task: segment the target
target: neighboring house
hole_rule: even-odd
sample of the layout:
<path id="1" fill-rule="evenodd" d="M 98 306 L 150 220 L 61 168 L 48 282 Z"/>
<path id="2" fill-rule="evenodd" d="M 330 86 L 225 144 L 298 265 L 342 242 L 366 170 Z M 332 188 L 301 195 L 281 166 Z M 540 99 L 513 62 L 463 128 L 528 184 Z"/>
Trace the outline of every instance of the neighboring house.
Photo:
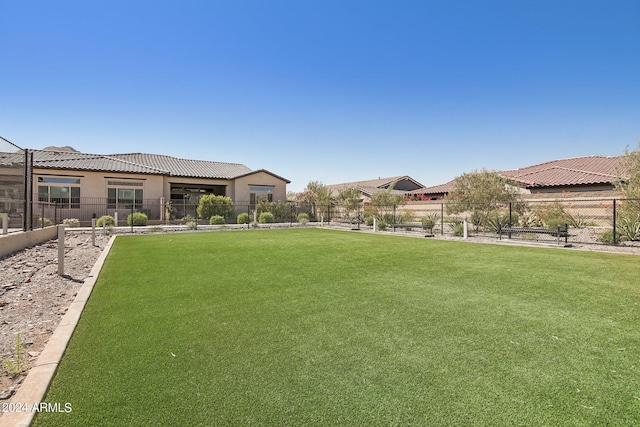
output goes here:
<path id="1" fill-rule="evenodd" d="M 512 170 L 498 171 L 503 176 L 511 180 L 521 189 L 524 194 L 541 194 L 591 192 L 610 192 L 615 190 L 615 183 L 619 176 L 619 169 L 622 156 L 588 156 L 556 160 Z M 407 196 L 416 200 L 434 200 L 441 199 L 451 191 L 455 183 L 455 179 L 444 184 L 420 189 L 413 191 L 407 192 Z"/>
<path id="2" fill-rule="evenodd" d="M 103 155 L 80 153 L 66 147 L 59 150 L 52 148 L 33 151 L 33 189 L 36 201 L 55 202 L 69 211 L 65 215 L 85 220 L 92 215 L 79 207 L 86 203 L 95 206 L 106 203 L 106 211 L 122 209 L 124 213 L 132 208 L 149 214 L 149 219 L 163 219 L 165 202 L 171 201 L 179 205 L 197 204 L 201 195 L 212 194 L 230 197 L 235 205 L 253 206 L 263 200 L 270 201 L 286 200 L 286 186 L 290 181 L 264 169 L 252 170 L 243 164 L 183 159 L 164 155 L 135 153 Z M 74 215 L 73 209 L 78 209 L 78 215 Z"/>
<path id="3" fill-rule="evenodd" d="M 361 181 L 343 183 L 339 184 L 327 185 L 331 192 L 331 197 L 336 197 L 341 190 L 348 188 L 355 188 L 359 190 L 364 202 L 368 203 L 373 195 L 381 191 L 384 191 L 393 186 L 392 193 L 403 195 L 410 191 L 419 189 L 424 187 L 421 183 L 408 176 L 397 176 L 395 177 L 383 178 Z"/>

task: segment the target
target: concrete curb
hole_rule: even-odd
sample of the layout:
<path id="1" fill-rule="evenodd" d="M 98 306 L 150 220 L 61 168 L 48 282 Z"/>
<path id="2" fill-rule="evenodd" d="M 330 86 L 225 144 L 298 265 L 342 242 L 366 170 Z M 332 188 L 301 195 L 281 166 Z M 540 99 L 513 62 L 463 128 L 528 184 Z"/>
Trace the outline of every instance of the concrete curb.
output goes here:
<path id="1" fill-rule="evenodd" d="M 34 365 L 30 370 L 26 378 L 9 404 L 13 410 L 4 413 L 0 418 L 0 427 L 28 427 L 38 410 L 78 322 L 95 284 L 104 263 L 110 251 L 116 236 L 112 236 L 103 250 L 74 300 Z"/>

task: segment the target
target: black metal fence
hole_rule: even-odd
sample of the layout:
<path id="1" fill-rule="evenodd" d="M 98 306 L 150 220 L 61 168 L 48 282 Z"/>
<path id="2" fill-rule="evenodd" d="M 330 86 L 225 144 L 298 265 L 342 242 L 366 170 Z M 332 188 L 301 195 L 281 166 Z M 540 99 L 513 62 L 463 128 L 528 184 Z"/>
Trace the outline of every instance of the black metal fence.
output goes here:
<path id="1" fill-rule="evenodd" d="M 463 236 L 465 228 L 468 237 L 500 238 L 498 231 L 507 227 L 527 228 L 527 232 L 509 234 L 509 238 L 542 241 L 555 241 L 557 236 L 548 231 L 567 224 L 570 243 L 614 245 L 640 245 L 640 199 L 569 199 L 544 200 L 532 199 L 512 204 L 479 203 L 468 206 L 443 201 L 411 202 L 401 205 L 377 206 L 365 204 L 337 205 L 321 205 L 286 202 L 264 202 L 254 205 L 249 204 L 219 205 L 211 207 L 205 212 L 196 205 L 177 200 L 140 200 L 127 204 L 119 204 L 107 198 L 81 198 L 61 203 L 37 202 L 26 203 L 22 200 L 11 199 L 9 228 L 20 230 L 25 222 L 37 227 L 73 220 L 83 226 L 91 225 L 91 219 L 107 215 L 117 219 L 117 225 L 130 225 L 127 220 L 132 213 L 145 213 L 148 225 L 177 224 L 191 224 L 282 223 L 313 222 L 353 228 L 372 229 L 376 225 L 377 229 L 399 233 L 423 233 L 445 236 Z M 25 220 L 23 211 L 30 212 L 30 217 Z"/>
<path id="2" fill-rule="evenodd" d="M 576 199 L 564 198 L 553 200 L 530 199 L 522 202 L 505 204 L 483 203 L 463 206 L 454 202 L 418 202 L 380 208 L 369 207 L 369 212 L 376 213 L 378 218 L 382 219 L 382 226 L 395 232 L 406 231 L 407 226 L 393 227 L 399 224 L 419 224 L 423 226 L 414 228 L 410 231 L 429 231 L 434 234 L 456 236 L 462 236 L 466 221 L 468 236 L 499 237 L 499 229 L 509 227 L 517 227 L 528 231 L 511 234 L 510 238 L 541 241 L 556 241 L 556 236 L 551 231 L 566 225 L 569 231 L 569 242 L 587 244 L 633 245 L 640 246 L 640 199 Z"/>
<path id="3" fill-rule="evenodd" d="M 29 222 L 31 216 L 30 207 L 31 209 L 32 185 L 32 169 L 33 159 L 32 154 L 27 150 L 22 149 L 4 138 L 0 137 L 0 213 L 10 223 L 9 228 L 12 230 L 30 230 L 33 224 Z"/>

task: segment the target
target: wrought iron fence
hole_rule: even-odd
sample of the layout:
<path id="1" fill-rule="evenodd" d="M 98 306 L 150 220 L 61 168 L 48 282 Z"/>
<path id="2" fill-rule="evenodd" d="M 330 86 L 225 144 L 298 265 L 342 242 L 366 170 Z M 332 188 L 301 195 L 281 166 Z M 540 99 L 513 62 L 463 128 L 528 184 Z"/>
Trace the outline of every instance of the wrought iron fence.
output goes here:
<path id="1" fill-rule="evenodd" d="M 412 202 L 401 205 L 375 206 L 369 204 L 331 205 L 317 205 L 286 202 L 262 202 L 258 204 L 238 204 L 220 207 L 206 213 L 199 211 L 198 205 L 177 200 L 140 200 L 127 204 L 118 204 L 107 198 L 82 198 L 61 203 L 33 202 L 26 211 L 31 213 L 30 219 L 24 220 L 24 201 L 12 199 L 15 207 L 10 210 L 10 227 L 18 228 L 26 221 L 36 227 L 60 223 L 67 219 L 76 219 L 84 226 L 91 225 L 91 219 L 107 215 L 117 218 L 118 225 L 128 225 L 127 218 L 131 213 L 140 212 L 147 216 L 148 224 L 199 224 L 220 223 L 227 224 L 259 222 L 295 223 L 299 220 L 372 230 L 375 222 L 377 229 L 400 233 L 422 233 L 445 236 L 462 236 L 465 221 L 469 237 L 501 238 L 498 231 L 507 227 L 519 227 L 527 230 L 510 234 L 509 238 L 542 241 L 556 241 L 557 237 L 552 231 L 559 225 L 568 225 L 569 242 L 587 244 L 640 245 L 640 199 L 572 199 L 542 200 L 532 199 L 512 204 L 479 203 L 464 207 L 456 203 L 439 201 Z"/>
<path id="2" fill-rule="evenodd" d="M 510 238 L 543 241 L 555 241 L 557 237 L 552 231 L 559 225 L 568 225 L 569 242 L 587 244 L 640 245 L 640 199 L 568 199 L 544 200 L 530 199 L 522 202 L 501 204 L 489 203 L 477 203 L 470 206 L 463 206 L 454 202 L 418 202 L 392 206 L 363 206 L 364 217 L 363 224 L 368 227 L 372 222 L 369 218 L 374 215 L 380 220 L 382 227 L 398 232 L 417 231 L 428 231 L 439 235 L 462 236 L 465 220 L 467 224 L 468 235 L 500 238 L 499 229 L 507 227 L 516 227 L 527 230 L 512 234 Z"/>
<path id="3" fill-rule="evenodd" d="M 33 160 L 32 153 L 17 146 L 4 138 L 0 137 L 0 212 L 4 220 L 3 229 L 8 222 L 7 231 L 21 231 L 31 229 L 32 225 L 29 221 L 31 217 L 30 213 L 32 192 L 32 166 Z"/>

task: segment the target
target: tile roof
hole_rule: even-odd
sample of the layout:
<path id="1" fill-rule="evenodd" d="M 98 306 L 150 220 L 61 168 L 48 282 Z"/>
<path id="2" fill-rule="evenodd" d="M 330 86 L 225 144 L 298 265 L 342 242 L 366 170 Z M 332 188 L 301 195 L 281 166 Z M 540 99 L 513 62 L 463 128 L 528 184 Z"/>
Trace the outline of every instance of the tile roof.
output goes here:
<path id="1" fill-rule="evenodd" d="M 128 154 L 119 154 L 109 155 L 111 157 L 137 164 L 146 165 L 146 166 L 166 171 L 169 175 L 174 176 L 201 178 L 211 178 L 230 179 L 252 172 L 252 170 L 244 165 L 236 163 L 227 163 L 210 161 L 182 159 L 170 156 L 153 154 L 133 153 Z"/>
<path id="2" fill-rule="evenodd" d="M 136 173 L 199 178 L 231 179 L 253 172 L 243 164 L 183 159 L 170 156 L 138 153 L 106 155 L 61 151 L 34 150 L 34 167 L 46 169 L 84 170 L 128 173 Z"/>
<path id="3" fill-rule="evenodd" d="M 556 160 L 513 170 L 501 171 L 500 174 L 522 184 L 527 188 L 540 187 L 567 186 L 604 184 L 610 184 L 615 181 L 618 176 L 618 170 L 622 156 L 588 156 Z"/>
<path id="4" fill-rule="evenodd" d="M 622 156 L 586 156 L 555 160 L 513 170 L 499 171 L 501 175 L 512 180 L 526 188 L 574 186 L 599 185 L 611 185 L 619 176 L 619 171 L 621 164 Z M 450 192 L 455 183 L 455 179 L 446 183 L 409 192 L 406 194 L 445 194 Z"/>

